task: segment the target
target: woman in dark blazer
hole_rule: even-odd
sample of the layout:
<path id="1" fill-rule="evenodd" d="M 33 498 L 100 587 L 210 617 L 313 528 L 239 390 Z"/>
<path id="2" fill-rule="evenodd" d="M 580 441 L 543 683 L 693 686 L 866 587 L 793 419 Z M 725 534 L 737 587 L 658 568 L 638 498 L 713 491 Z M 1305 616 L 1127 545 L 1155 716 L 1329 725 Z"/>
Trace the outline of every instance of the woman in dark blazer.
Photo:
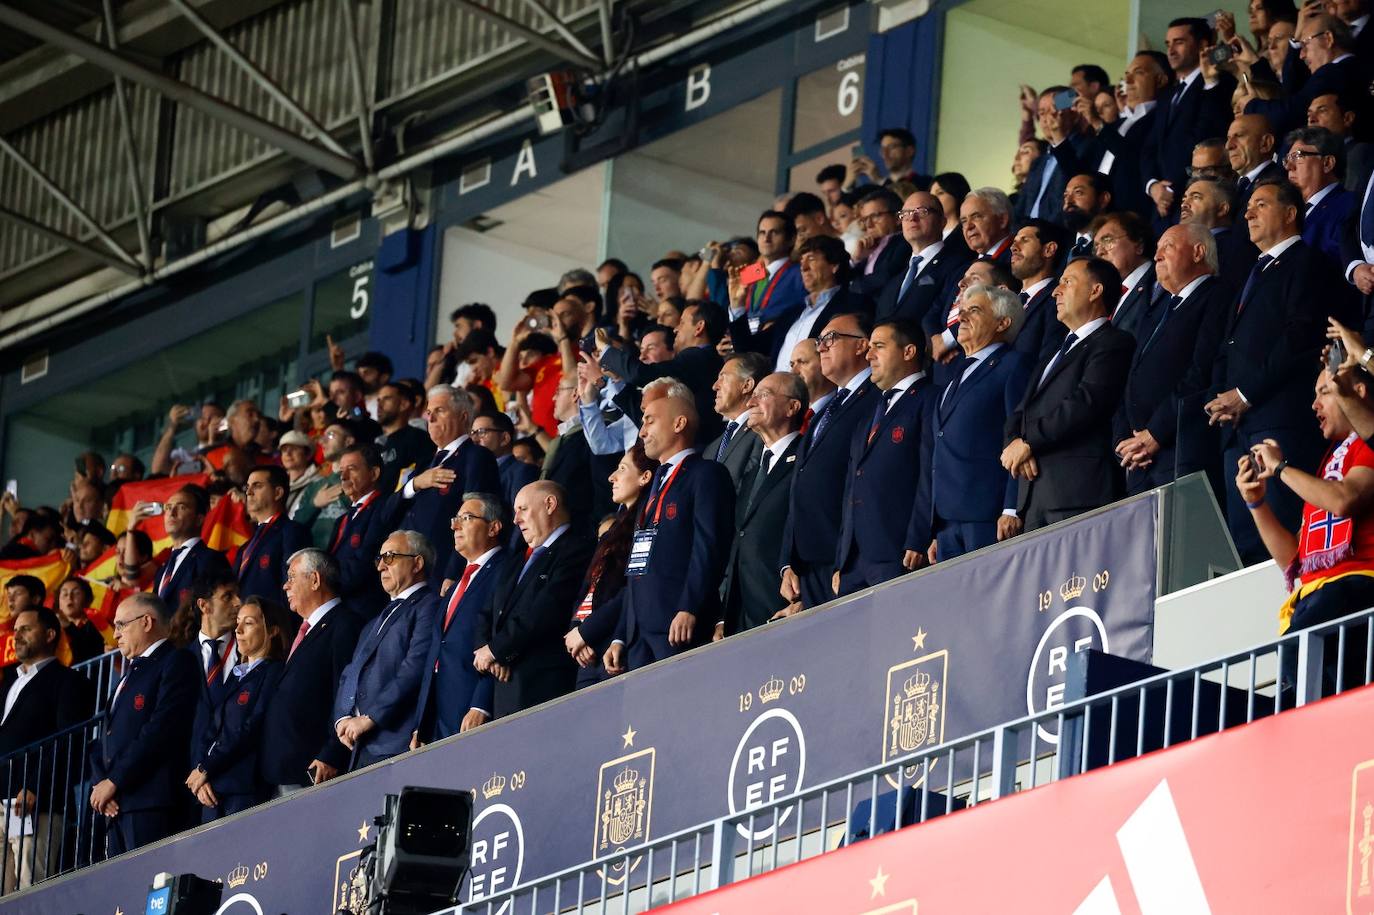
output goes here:
<path id="1" fill-rule="evenodd" d="M 611 642 L 618 620 L 599 610 L 625 587 L 627 565 L 637 517 L 659 462 L 646 456 L 641 442 L 637 441 L 624 455 L 610 478 L 613 500 L 620 508 L 618 513 L 602 522 L 601 537 L 589 567 L 584 586 L 584 595 L 564 641 L 569 653 L 579 665 L 577 689 L 606 680 L 601 659 Z"/>
<path id="2" fill-rule="evenodd" d="M 202 717 L 206 725 L 193 742 L 193 759 L 196 763 L 185 784 L 202 806 L 202 823 L 248 809 L 268 798 L 268 788 L 257 775 L 257 758 L 264 714 L 282 674 L 288 634 L 294 631 L 288 610 L 264 598 L 250 597 L 239 607 L 235 635 L 239 660 L 218 699 L 201 698 L 213 704 Z"/>

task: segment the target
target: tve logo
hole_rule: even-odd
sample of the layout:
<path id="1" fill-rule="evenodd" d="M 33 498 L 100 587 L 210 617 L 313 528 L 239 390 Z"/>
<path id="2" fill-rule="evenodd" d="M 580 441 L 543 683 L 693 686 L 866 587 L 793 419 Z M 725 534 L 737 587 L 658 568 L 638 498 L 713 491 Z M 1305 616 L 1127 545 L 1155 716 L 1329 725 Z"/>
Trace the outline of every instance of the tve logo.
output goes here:
<path id="1" fill-rule="evenodd" d="M 146 902 L 145 915 L 167 915 L 170 909 L 172 886 L 168 885 L 157 889 L 150 890 Z"/>

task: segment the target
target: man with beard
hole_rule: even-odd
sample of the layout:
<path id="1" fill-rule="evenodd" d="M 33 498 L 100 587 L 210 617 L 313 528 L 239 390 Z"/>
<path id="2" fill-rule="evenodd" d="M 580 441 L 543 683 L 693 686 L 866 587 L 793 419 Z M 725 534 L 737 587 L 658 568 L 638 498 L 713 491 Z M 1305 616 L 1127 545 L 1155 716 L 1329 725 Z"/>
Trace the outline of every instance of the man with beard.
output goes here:
<path id="1" fill-rule="evenodd" d="M 409 388 L 398 383 L 386 383 L 379 388 L 376 401 L 377 419 L 383 434 L 375 441 L 383 462 L 382 475 L 378 484 L 379 491 L 387 495 L 395 490 L 400 476 L 409 468 L 419 468 L 428 464 L 435 452 L 435 445 L 424 430 L 411 425 L 411 420 L 417 415 L 419 404 Z"/>
<path id="2" fill-rule="evenodd" d="M 1112 196 L 1107 178 L 1099 173 L 1080 173 L 1069 180 L 1064 192 L 1061 222 L 1074 236 L 1069 257 L 1089 256 L 1093 253 L 1092 237 L 1089 226 L 1097 217 L 1111 209 Z"/>
<path id="3" fill-rule="evenodd" d="M 1021 282 L 1020 298 L 1025 314 L 1011 345 L 1031 365 L 1049 352 L 1058 348 L 1067 331 L 1056 315 L 1056 307 L 1053 295 L 1057 270 L 1068 236 L 1061 227 L 1043 220 L 1033 220 L 1018 231 L 1013 241 L 1011 269 L 1013 276 Z"/>

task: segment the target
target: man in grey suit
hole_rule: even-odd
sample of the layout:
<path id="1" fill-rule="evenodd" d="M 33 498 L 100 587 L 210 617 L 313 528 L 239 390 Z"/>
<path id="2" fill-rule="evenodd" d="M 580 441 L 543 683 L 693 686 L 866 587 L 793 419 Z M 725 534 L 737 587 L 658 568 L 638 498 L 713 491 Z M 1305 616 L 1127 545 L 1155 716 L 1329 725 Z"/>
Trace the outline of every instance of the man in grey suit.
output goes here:
<path id="1" fill-rule="evenodd" d="M 770 371 L 771 361 L 759 353 L 738 353 L 729 357 L 721 368 L 713 387 L 715 394 L 714 410 L 726 424 L 723 433 L 703 449 L 702 457 L 722 463 L 729 472 L 736 493 L 740 493 L 741 481 L 747 478 L 758 463 L 763 444 L 758 435 L 748 429 L 749 399 L 758 384 Z"/>

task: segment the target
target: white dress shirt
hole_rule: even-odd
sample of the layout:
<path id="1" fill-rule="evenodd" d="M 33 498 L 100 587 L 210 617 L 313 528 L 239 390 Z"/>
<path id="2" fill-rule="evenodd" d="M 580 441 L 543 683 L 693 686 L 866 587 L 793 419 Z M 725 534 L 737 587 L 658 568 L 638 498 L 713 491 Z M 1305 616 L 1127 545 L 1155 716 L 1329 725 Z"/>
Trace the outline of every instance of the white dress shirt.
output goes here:
<path id="1" fill-rule="evenodd" d="M 764 450 L 772 455 L 767 466 L 767 473 L 771 473 L 782 461 L 784 453 L 794 440 L 799 437 L 800 432 L 795 431 L 787 433 L 770 446 L 765 446 Z"/>
<path id="2" fill-rule="evenodd" d="M 1066 358 L 1072 349 L 1082 344 L 1087 337 L 1109 322 L 1109 318 L 1104 316 L 1087 322 L 1071 332 L 1076 337 L 1067 350 L 1063 351 L 1062 358 Z M 1056 354 L 1056 357 L 1052 359 L 1043 372 L 1036 386 L 1044 384 L 1045 380 L 1057 365 L 1062 356 Z"/>
<path id="3" fill-rule="evenodd" d="M 925 371 L 919 371 L 906 376 L 896 383 L 892 388 L 899 393 L 890 397 L 885 397 L 884 410 L 884 414 L 888 413 L 899 398 L 913 385 L 918 381 L 926 376 Z"/>
<path id="4" fill-rule="evenodd" d="M 837 285 L 807 298 L 804 307 L 787 331 L 775 362 L 775 372 L 790 372 L 790 357 L 793 350 L 800 341 L 809 337 L 820 314 L 839 290 Z"/>
<path id="5" fill-rule="evenodd" d="M 233 634 L 232 630 L 217 638 L 220 644 L 214 658 L 209 658 L 208 649 L 211 637 L 202 632 L 197 632 L 202 668 L 207 674 L 215 666 L 224 650 L 225 644 L 228 643 L 228 653 L 224 656 L 224 662 L 219 674 L 221 682 L 227 681 L 234 665 L 237 663 L 238 654 L 236 644 L 233 640 Z"/>
<path id="6" fill-rule="evenodd" d="M 5 697 L 3 714 L 0 718 L 0 724 L 7 719 L 21 692 L 36 676 L 38 672 L 50 663 L 55 661 L 56 657 L 49 657 L 40 660 L 30 665 L 19 665 L 16 669 L 17 675 Z"/>

